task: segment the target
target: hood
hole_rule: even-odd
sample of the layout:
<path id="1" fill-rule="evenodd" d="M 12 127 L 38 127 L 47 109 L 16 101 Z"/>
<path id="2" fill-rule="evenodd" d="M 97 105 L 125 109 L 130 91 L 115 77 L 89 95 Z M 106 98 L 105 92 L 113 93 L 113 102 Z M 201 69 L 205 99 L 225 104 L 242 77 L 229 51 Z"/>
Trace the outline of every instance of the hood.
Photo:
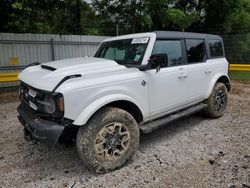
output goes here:
<path id="1" fill-rule="evenodd" d="M 22 71 L 18 76 L 19 79 L 25 83 L 35 88 L 48 91 L 52 91 L 56 86 L 64 77 L 72 75 L 79 74 L 83 77 L 79 78 L 73 78 L 76 79 L 83 79 L 89 76 L 103 74 L 109 72 L 114 72 L 121 71 L 127 68 L 118 64 L 114 61 L 105 59 L 90 57 L 84 57 L 78 58 L 67 59 L 39 64 L 41 65 L 33 66 L 29 67 Z"/>

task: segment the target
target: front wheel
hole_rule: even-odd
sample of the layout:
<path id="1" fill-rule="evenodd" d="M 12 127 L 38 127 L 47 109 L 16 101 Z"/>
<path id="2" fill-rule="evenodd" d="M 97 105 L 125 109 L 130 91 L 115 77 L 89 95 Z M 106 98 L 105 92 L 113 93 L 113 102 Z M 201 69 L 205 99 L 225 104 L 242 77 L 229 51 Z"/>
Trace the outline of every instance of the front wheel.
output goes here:
<path id="1" fill-rule="evenodd" d="M 80 158 L 86 165 L 90 169 L 98 173 L 103 173 L 111 171 L 119 168 L 126 164 L 126 163 L 133 155 L 139 144 L 139 129 L 137 123 L 133 117 L 127 112 L 121 109 L 117 108 L 109 107 L 105 107 L 97 112 L 89 121 L 88 123 L 80 128 L 77 135 L 76 144 L 78 153 Z"/>
<path id="2" fill-rule="evenodd" d="M 227 104 L 228 94 L 226 86 L 222 83 L 218 83 L 220 82 L 216 83 L 211 94 L 207 100 L 206 101 L 207 107 L 205 110 L 205 114 L 209 117 L 216 118 L 220 117 L 224 114 Z"/>

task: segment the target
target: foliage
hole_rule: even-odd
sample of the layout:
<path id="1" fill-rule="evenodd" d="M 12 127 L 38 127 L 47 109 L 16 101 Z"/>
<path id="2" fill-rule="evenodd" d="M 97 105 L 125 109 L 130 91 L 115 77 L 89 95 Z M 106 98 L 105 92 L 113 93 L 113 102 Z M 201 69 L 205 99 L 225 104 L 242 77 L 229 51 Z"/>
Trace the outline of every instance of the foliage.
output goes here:
<path id="1" fill-rule="evenodd" d="M 221 1 L 215 0 L 211 0 L 207 3 L 205 7 L 206 13 L 206 18 L 204 22 L 204 26 L 205 25 L 211 30 L 217 31 L 220 33 L 236 33 L 243 32 L 247 30 L 248 32 L 250 29 L 250 1 L 248 0 L 219 0 Z"/>
<path id="2" fill-rule="evenodd" d="M 192 25 L 192 23 L 199 21 L 200 17 L 199 16 L 196 12 L 188 13 L 179 9 L 173 8 L 171 9 L 170 9 L 166 12 L 166 16 L 169 20 L 171 22 L 174 24 L 175 24 L 183 31 Z"/>
<path id="3" fill-rule="evenodd" d="M 1 23 L 0 32 L 18 32 L 41 33 L 48 33 L 71 34 L 81 34 L 86 32 L 90 28 L 85 28 L 84 25 L 89 25 L 89 20 L 95 23 L 95 14 L 94 12 L 85 1 L 79 0 L 44 0 L 40 1 L 32 0 L 1 0 L 0 17 L 1 15 Z"/>
<path id="4" fill-rule="evenodd" d="M 82 0 L 43 0 L 39 1 L 35 0 L 0 0 L 0 32 L 19 32 L 42 33 L 77 34 L 88 34 L 111 35 L 115 35 L 118 24 L 119 34 L 130 33 L 154 30 L 175 30 L 196 31 L 227 34 L 234 33 L 242 33 L 250 30 L 250 0 L 156 0 L 102 0 L 92 0 L 90 4 Z"/>
<path id="5" fill-rule="evenodd" d="M 13 10 L 12 5 L 12 1 L 8 0 L 1 0 L 0 3 L 0 31 L 3 32 L 8 32 L 8 28 L 7 26 L 8 22 L 12 21 L 11 20 L 11 16 L 10 15 L 12 14 Z"/>
<path id="6" fill-rule="evenodd" d="M 223 36 L 224 40 L 226 54 L 228 59 L 230 63 L 240 63 L 249 62 L 250 56 L 250 1 L 248 0 L 210 0 L 206 7 L 205 6 L 206 12 L 206 18 L 204 24 L 203 31 L 206 32 L 219 34 Z"/>
<path id="7" fill-rule="evenodd" d="M 137 30 L 141 30 L 142 28 L 147 26 L 150 22 L 147 18 L 144 11 L 145 9 L 145 4 L 143 1 L 133 0 L 112 0 L 114 1 L 105 0 L 101 1 L 97 0 L 93 0 L 92 4 L 94 9 L 95 10 L 96 10 L 102 24 L 105 23 L 109 24 L 112 23 L 115 25 L 117 24 L 126 32 L 130 31 L 131 32 L 136 32 Z"/>

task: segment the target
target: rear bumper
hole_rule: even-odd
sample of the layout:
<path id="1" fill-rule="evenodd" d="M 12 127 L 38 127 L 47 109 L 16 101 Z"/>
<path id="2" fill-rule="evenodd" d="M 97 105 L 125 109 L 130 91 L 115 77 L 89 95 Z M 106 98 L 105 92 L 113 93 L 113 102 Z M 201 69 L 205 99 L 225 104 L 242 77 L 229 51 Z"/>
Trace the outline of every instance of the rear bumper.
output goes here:
<path id="1" fill-rule="evenodd" d="M 17 109 L 18 115 L 17 117 L 24 128 L 25 129 L 24 134 L 25 132 L 25 136 L 29 136 L 33 139 L 37 140 L 51 148 L 53 148 L 57 142 L 65 127 L 63 125 L 56 122 L 41 119 L 33 114 L 28 112 L 23 105 L 19 105 Z"/>

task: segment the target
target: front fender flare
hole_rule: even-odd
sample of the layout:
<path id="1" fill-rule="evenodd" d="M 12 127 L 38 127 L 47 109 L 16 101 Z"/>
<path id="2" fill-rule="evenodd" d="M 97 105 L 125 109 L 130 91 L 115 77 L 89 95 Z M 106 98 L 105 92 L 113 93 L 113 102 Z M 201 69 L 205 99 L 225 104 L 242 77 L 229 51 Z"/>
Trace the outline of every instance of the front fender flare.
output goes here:
<path id="1" fill-rule="evenodd" d="M 101 108 L 106 105 L 112 102 L 124 100 L 122 101 L 128 101 L 134 103 L 141 111 L 143 115 L 143 117 L 145 117 L 145 113 L 143 112 L 142 108 L 136 101 L 136 100 L 131 97 L 128 96 L 123 94 L 113 94 L 111 95 L 105 96 L 98 99 L 89 104 L 86 108 L 85 107 L 79 115 L 78 115 L 76 119 L 73 123 L 74 125 L 81 126 L 87 123 L 87 122 L 92 115 Z"/>

